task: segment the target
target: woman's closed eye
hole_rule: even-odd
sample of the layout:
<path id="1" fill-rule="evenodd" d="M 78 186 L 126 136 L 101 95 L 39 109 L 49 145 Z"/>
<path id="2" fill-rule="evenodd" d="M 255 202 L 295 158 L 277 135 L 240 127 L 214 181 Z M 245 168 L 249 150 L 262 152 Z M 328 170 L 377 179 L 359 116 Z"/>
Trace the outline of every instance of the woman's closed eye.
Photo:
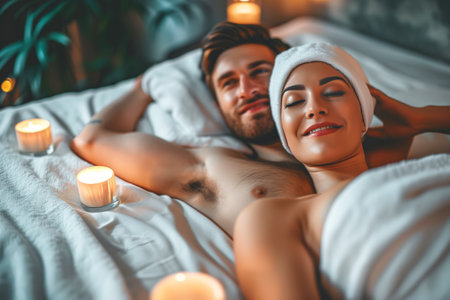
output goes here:
<path id="1" fill-rule="evenodd" d="M 345 95 L 345 91 L 341 90 L 336 90 L 338 91 L 327 91 L 323 93 L 323 96 L 328 97 L 339 97 Z"/>
<path id="2" fill-rule="evenodd" d="M 305 99 L 300 99 L 298 100 L 291 101 L 288 103 L 286 103 L 284 107 L 285 107 L 286 110 L 287 108 L 302 104 L 305 102 Z"/>

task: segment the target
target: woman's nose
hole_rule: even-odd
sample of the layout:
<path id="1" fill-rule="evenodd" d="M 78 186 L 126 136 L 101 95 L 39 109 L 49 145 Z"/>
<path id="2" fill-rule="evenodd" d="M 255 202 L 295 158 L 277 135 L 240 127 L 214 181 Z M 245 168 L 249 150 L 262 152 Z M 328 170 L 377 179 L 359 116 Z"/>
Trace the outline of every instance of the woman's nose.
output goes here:
<path id="1" fill-rule="evenodd" d="M 328 114 L 328 110 L 321 100 L 316 97 L 311 97 L 311 99 L 309 99 L 308 104 L 306 110 L 306 116 L 309 120 L 310 119 Z"/>

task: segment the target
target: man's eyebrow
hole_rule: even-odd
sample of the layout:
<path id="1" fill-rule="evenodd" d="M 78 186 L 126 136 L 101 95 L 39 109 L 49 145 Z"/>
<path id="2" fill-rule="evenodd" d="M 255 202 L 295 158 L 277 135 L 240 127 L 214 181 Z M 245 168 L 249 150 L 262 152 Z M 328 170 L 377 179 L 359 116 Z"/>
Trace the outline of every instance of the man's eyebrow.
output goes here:
<path id="1" fill-rule="evenodd" d="M 286 88 L 282 91 L 282 95 L 286 92 L 292 90 L 305 90 L 305 86 L 301 84 L 296 84 L 298 85 L 293 85 Z"/>
<path id="2" fill-rule="evenodd" d="M 336 80 L 340 80 L 344 82 L 347 86 L 349 86 L 346 80 L 343 78 L 339 76 L 331 76 L 333 77 L 328 77 L 324 78 L 319 81 L 319 85 L 323 85 L 331 81 Z"/>
<path id="3" fill-rule="evenodd" d="M 256 61 L 249 64 L 248 67 L 250 69 L 254 68 L 262 64 L 270 64 L 268 65 L 273 66 L 273 63 L 269 61 L 265 60 L 258 60 L 260 61 Z"/>
<path id="4" fill-rule="evenodd" d="M 230 72 L 227 72 L 221 75 L 217 80 L 218 84 L 219 83 L 223 80 L 227 78 L 232 76 L 235 73 L 232 71 L 228 71 Z"/>

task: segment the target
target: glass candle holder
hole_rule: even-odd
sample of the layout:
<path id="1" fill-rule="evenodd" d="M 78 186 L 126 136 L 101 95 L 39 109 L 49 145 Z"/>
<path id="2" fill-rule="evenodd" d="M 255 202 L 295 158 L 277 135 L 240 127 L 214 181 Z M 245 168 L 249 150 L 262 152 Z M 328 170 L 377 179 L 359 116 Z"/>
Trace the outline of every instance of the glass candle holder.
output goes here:
<path id="1" fill-rule="evenodd" d="M 156 284 L 151 293 L 151 300 L 225 300 L 226 298 L 224 289 L 221 283 L 216 279 L 208 274 L 197 272 L 179 272 L 164 278 Z"/>
<path id="2" fill-rule="evenodd" d="M 228 0 L 227 13 L 227 20 L 230 22 L 242 24 L 261 24 L 261 4 L 259 0 Z"/>
<path id="3" fill-rule="evenodd" d="M 15 126 L 15 130 L 19 149 L 20 153 L 27 155 L 36 156 L 40 156 L 49 154 L 53 152 L 54 150 L 51 131 L 50 122 L 46 120 L 42 119 L 30 119 L 17 123 Z"/>
<path id="4" fill-rule="evenodd" d="M 77 176 L 77 184 L 82 206 L 86 211 L 93 212 L 106 211 L 114 208 L 119 205 L 119 200 L 116 194 L 116 186 L 114 173 L 112 169 L 102 166 L 94 166 L 81 170 Z"/>

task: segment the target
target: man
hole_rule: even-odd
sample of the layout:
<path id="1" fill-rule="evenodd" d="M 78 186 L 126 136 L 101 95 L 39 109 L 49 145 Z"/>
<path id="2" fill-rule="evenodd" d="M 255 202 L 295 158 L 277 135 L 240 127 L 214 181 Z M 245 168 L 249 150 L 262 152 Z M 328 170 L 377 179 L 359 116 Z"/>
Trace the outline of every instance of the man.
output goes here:
<path id="1" fill-rule="evenodd" d="M 127 181 L 159 194 L 164 194 L 185 201 L 209 217 L 231 235 L 236 218 L 242 209 L 256 199 L 266 197 L 296 197 L 315 192 L 309 177 L 299 163 L 284 151 L 278 139 L 271 115 L 268 96 L 268 86 L 275 55 L 289 47 L 280 40 L 271 38 L 266 29 L 256 25 L 241 25 L 224 22 L 218 25 L 206 39 L 203 46 L 202 66 L 206 82 L 214 93 L 226 123 L 239 138 L 247 142 L 254 152 L 252 157 L 231 149 L 219 148 L 186 148 L 145 133 L 134 131 L 138 121 L 153 99 L 142 91 L 139 78 L 132 90 L 93 116 L 92 120 L 72 142 L 71 147 L 76 154 L 93 164 L 109 166 L 115 171 L 116 175 Z M 401 141 L 402 147 L 391 157 L 383 156 L 384 160 L 400 159 L 405 157 L 414 133 L 409 131 Z M 377 90 L 373 90 L 382 101 L 408 111 L 408 107 L 389 98 Z"/>

